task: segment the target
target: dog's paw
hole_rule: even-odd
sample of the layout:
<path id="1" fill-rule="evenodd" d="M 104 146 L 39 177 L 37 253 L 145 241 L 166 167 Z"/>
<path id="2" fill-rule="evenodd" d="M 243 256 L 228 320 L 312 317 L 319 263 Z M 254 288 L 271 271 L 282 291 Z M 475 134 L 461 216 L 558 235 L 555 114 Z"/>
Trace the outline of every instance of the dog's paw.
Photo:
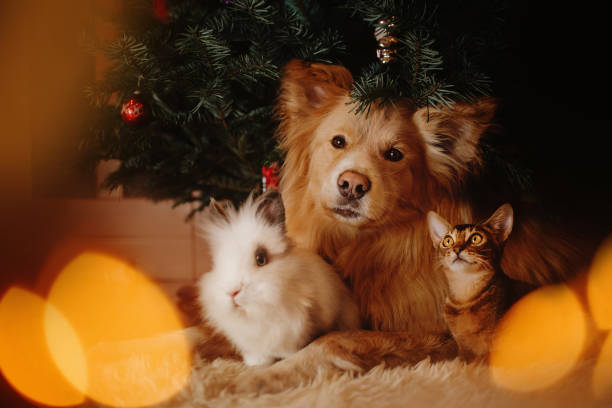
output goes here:
<path id="1" fill-rule="evenodd" d="M 239 394 L 257 395 L 278 393 L 290 389 L 294 389 L 310 383 L 319 378 L 328 378 L 345 373 L 359 374 L 365 372 L 362 368 L 340 357 L 327 353 L 321 353 L 316 344 L 312 344 L 306 348 L 295 354 L 270 366 L 264 367 L 254 367 L 241 373 L 235 380 L 230 391 Z"/>

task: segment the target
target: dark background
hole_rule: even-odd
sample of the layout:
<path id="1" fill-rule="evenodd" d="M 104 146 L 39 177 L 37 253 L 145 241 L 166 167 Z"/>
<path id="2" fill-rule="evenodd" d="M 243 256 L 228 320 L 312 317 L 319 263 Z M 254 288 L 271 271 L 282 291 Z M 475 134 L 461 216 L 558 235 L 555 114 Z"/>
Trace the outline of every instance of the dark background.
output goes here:
<path id="1" fill-rule="evenodd" d="M 583 220 L 608 233 L 612 231 L 612 184 L 610 180 L 610 130 L 611 120 L 609 99 L 611 90 L 609 48 L 610 34 L 607 13 L 595 2 L 564 3 L 525 2 L 514 3 L 508 15 L 506 37 L 510 47 L 506 56 L 493 65 L 496 93 L 504 103 L 500 118 L 510 137 L 515 140 L 522 157 L 534 171 L 534 190 L 539 194 L 545 206 L 561 212 L 567 220 Z"/>
<path id="2" fill-rule="evenodd" d="M 612 97 L 609 50 L 610 32 L 609 12 L 596 2 L 551 3 L 515 1 L 505 13 L 506 22 L 502 31 L 508 47 L 489 61 L 489 69 L 494 82 L 494 93 L 502 103 L 498 117 L 507 135 L 517 147 L 521 159 L 533 170 L 534 192 L 545 207 L 558 214 L 558 222 L 579 223 L 601 239 L 612 231 L 612 184 L 610 180 L 612 156 L 610 152 L 611 127 L 612 123 L 608 100 Z M 0 407 L 30 406 L 12 393 L 5 382 L 0 379 Z M 23 50 L 34 54 L 36 49 Z M 64 18 L 71 18 L 68 10 Z"/>

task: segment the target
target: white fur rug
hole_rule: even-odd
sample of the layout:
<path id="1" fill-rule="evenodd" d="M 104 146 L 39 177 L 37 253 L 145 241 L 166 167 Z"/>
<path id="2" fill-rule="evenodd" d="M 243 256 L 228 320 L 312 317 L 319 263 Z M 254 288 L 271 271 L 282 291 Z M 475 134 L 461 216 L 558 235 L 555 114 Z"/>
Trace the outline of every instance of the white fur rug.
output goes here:
<path id="1" fill-rule="evenodd" d="M 210 363 L 196 362 L 189 384 L 174 398 L 158 407 L 356 407 L 469 407 L 590 407 L 612 407 L 612 399 L 596 400 L 591 393 L 591 370 L 586 364 L 556 384 L 544 390 L 526 393 L 513 392 L 496 387 L 490 380 L 487 367 L 482 365 L 466 364 L 456 360 L 432 364 L 427 359 L 412 367 L 386 369 L 379 365 L 364 375 L 336 374 L 320 371 L 313 381 L 273 394 L 254 395 L 230 392 L 238 375 L 247 375 L 252 370 L 258 370 L 234 361 L 218 359 Z"/>
<path id="2" fill-rule="evenodd" d="M 490 378 L 488 367 L 482 364 L 466 364 L 458 360 L 432 363 L 427 359 L 413 366 L 396 368 L 376 367 L 364 374 L 340 372 L 333 368 L 321 368 L 312 380 L 293 384 L 273 393 L 246 391 L 256 383 L 258 390 L 275 389 L 272 385 L 262 385 L 261 378 L 269 379 L 275 365 L 270 368 L 249 367 L 236 360 L 222 359 L 207 361 L 198 356 L 194 357 L 189 375 L 189 363 L 185 363 L 183 371 L 177 369 L 183 363 L 177 362 L 176 345 L 185 341 L 184 334 L 180 331 L 149 338 L 98 345 L 92 353 L 98 374 L 99 384 L 107 384 L 106 391 L 126 390 L 131 395 L 153 395 L 165 389 L 181 390 L 156 408 L 261 407 L 361 407 L 367 408 L 404 407 L 446 408 L 451 407 L 539 408 L 556 407 L 612 407 L 612 386 L 604 399 L 596 399 L 592 392 L 594 359 L 577 364 L 570 373 L 548 388 L 532 392 L 515 392 L 496 386 Z M 289 378 L 283 368 L 280 381 L 284 385 Z M 185 334 L 195 333 L 188 328 Z M 181 387 L 186 375 L 187 383 Z"/>
<path id="3" fill-rule="evenodd" d="M 603 332 L 594 336 L 601 340 L 588 339 L 589 351 L 583 354 L 583 360 L 575 365 L 571 372 L 552 385 L 536 391 L 526 392 L 511 391 L 498 386 L 492 381 L 487 365 L 474 363 L 468 364 L 455 360 L 433 363 L 426 359 L 413 366 L 394 368 L 376 367 L 364 374 L 341 373 L 331 368 L 321 368 L 314 378 L 299 384 L 294 384 L 274 393 L 242 391 L 244 384 L 260 384 L 262 368 L 249 367 L 235 360 L 217 359 L 211 362 L 198 358 L 194 359 L 188 383 L 174 397 L 162 404 L 158 404 L 158 408 L 239 407 L 362 407 L 366 408 L 407 407 L 445 408 L 452 407 L 543 408 L 553 407 L 612 408 L 612 347 L 601 349 L 604 339 L 612 336 Z M 605 397 L 595 398 L 594 393 L 594 365 L 605 362 L 606 388 Z M 190 331 L 188 336 L 195 341 L 199 338 L 197 332 Z M 561 329 L 557 334 L 560 338 L 565 335 Z M 607 357 L 597 363 L 598 357 Z M 612 344 L 612 340 L 606 340 L 606 344 Z M 254 378 L 258 381 L 248 381 Z"/>

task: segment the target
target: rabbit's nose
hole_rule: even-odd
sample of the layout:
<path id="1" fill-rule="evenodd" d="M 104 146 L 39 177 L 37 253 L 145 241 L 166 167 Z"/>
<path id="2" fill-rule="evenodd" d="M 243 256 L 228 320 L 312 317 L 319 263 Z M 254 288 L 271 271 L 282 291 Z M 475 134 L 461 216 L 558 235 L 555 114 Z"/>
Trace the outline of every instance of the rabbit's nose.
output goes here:
<path id="1" fill-rule="evenodd" d="M 227 293 L 230 297 L 232 302 L 235 307 L 239 307 L 240 305 L 240 301 L 238 297 L 241 291 L 241 288 L 237 288 L 239 289 L 231 290 Z"/>

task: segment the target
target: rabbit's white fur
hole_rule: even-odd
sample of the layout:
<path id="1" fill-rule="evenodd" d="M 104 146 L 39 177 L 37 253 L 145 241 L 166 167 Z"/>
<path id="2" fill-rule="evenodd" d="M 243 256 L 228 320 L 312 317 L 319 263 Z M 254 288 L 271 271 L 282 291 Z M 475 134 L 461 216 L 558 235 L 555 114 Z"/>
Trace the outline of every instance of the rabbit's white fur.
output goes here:
<path id="1" fill-rule="evenodd" d="M 284 210 L 279 194 L 271 193 L 254 200 L 251 196 L 238 211 L 228 204 L 223 208 L 217 203 L 213 202 L 206 211 L 202 228 L 211 250 L 212 258 L 212 270 L 202 276 L 199 282 L 199 294 L 204 318 L 234 344 L 248 365 L 263 365 L 272 363 L 275 359 L 287 357 L 302 348 L 318 335 L 336 329 L 357 329 L 359 325 L 359 311 L 349 292 L 333 269 L 317 255 L 309 251 L 295 248 L 285 234 L 284 221 Z M 262 266 L 257 266 L 255 251 L 263 249 L 267 256 L 267 263 Z M 235 297 L 230 294 L 240 291 Z"/>

